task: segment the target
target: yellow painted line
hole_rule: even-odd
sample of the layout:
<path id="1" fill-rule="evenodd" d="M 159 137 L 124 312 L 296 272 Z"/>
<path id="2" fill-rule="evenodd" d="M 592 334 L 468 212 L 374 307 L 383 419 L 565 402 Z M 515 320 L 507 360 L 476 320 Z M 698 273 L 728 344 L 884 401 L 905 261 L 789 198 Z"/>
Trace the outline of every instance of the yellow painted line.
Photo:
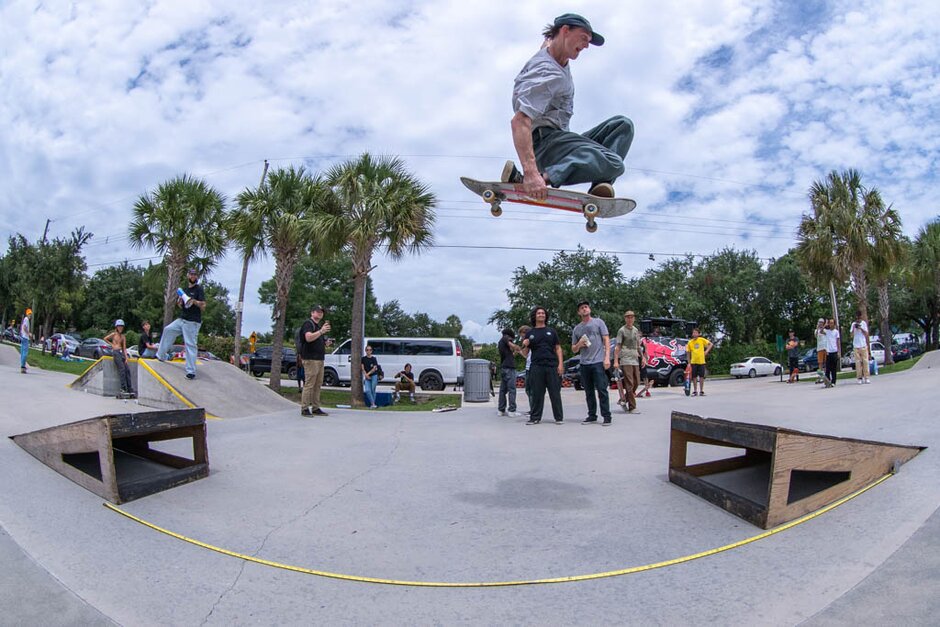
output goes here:
<path id="1" fill-rule="evenodd" d="M 189 408 L 198 408 L 195 404 L 183 395 L 171 384 L 167 381 L 150 366 L 145 359 L 137 359 L 137 363 L 150 373 L 157 381 Z M 209 419 L 220 420 L 220 418 L 211 414 L 207 411 L 205 416 Z"/>
<path id="2" fill-rule="evenodd" d="M 853 499 L 890 478 L 893 473 L 889 473 L 874 482 L 839 500 L 814 512 L 759 534 L 740 541 L 694 554 L 641 566 L 597 573 L 563 577 L 509 581 L 471 582 L 439 582 L 398 580 L 354 575 L 330 572 L 275 562 L 232 551 L 190 538 L 163 528 L 139 518 L 107 502 L 102 504 L 107 508 L 154 530 L 191 544 L 219 553 L 254 563 L 299 573 L 335 579 L 367 583 L 401 586 L 446 588 L 481 588 L 566 583 L 614 577 L 638 573 L 680 564 L 742 547 L 782 532 L 820 516 Z"/>

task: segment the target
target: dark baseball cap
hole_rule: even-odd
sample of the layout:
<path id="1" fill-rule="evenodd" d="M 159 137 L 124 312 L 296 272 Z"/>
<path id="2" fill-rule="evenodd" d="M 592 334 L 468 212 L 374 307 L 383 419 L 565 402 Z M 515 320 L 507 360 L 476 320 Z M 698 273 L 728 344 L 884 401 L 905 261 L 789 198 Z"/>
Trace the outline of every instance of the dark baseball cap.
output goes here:
<path id="1" fill-rule="evenodd" d="M 326 310 L 320 305 L 315 305 L 311 307 L 311 312 L 315 311 L 319 311 L 323 312 Z"/>
<path id="2" fill-rule="evenodd" d="M 583 305 L 587 305 L 590 306 L 590 302 L 587 300 L 580 300 L 582 301 L 578 302 L 576 307 L 579 308 Z"/>
<path id="3" fill-rule="evenodd" d="M 591 33 L 591 39 L 590 44 L 596 46 L 600 46 L 604 44 L 605 38 L 601 35 L 593 30 L 589 21 L 585 18 L 579 15 L 572 13 L 566 13 L 554 19 L 554 26 L 557 27 L 565 25 L 582 28 Z"/>
<path id="4" fill-rule="evenodd" d="M 198 269 L 194 267 L 190 267 L 187 272 L 187 274 L 196 274 L 196 275 L 200 274 Z"/>

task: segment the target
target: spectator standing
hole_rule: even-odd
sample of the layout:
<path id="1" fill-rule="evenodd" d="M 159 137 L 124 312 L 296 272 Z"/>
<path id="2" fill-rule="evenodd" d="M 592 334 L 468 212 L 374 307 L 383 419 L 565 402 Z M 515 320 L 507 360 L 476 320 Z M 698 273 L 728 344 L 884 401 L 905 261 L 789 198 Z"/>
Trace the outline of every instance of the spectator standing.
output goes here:
<path id="1" fill-rule="evenodd" d="M 870 384 L 869 372 L 870 338 L 868 324 L 862 317 L 861 311 L 857 311 L 855 321 L 851 324 L 851 329 L 853 333 L 853 356 L 855 361 L 857 384 Z"/>
<path id="2" fill-rule="evenodd" d="M 827 353 L 826 360 L 826 378 L 825 382 L 826 388 L 832 387 L 836 384 L 838 371 L 840 367 L 839 360 L 839 350 L 841 339 L 840 334 L 834 319 L 830 318 L 827 323 L 826 336 L 826 349 Z"/>
<path id="3" fill-rule="evenodd" d="M 365 348 L 365 355 L 361 360 L 361 369 L 364 381 L 363 389 L 366 403 L 370 408 L 377 408 L 376 401 L 376 390 L 378 382 L 378 377 L 379 365 L 377 360 L 373 355 L 373 351 L 372 347 L 367 345 Z"/>
<path id="4" fill-rule="evenodd" d="M 704 381 L 706 377 L 706 359 L 713 346 L 711 342 L 700 335 L 700 331 L 697 327 L 692 330 L 692 338 L 688 343 L 686 348 L 689 355 L 689 361 L 691 368 L 691 378 L 692 396 L 704 396 Z M 698 390 L 696 390 L 696 382 L 698 385 Z"/>
<path id="5" fill-rule="evenodd" d="M 524 353 L 531 356 L 531 364 L 528 378 L 531 378 L 531 394 L 530 417 L 526 424 L 531 425 L 540 424 L 544 407 L 544 398 L 547 390 L 551 403 L 555 424 L 561 424 L 564 417 L 561 396 L 561 377 L 563 373 L 563 357 L 560 343 L 556 329 L 547 326 L 548 313 L 545 307 L 534 307 L 530 315 L 530 328 L 523 342 Z"/>
<path id="6" fill-rule="evenodd" d="M 640 342 L 640 355 L 641 359 L 640 364 L 640 379 L 644 386 L 643 390 L 640 390 L 637 396 L 651 397 L 650 389 L 656 384 L 654 378 L 649 376 L 647 372 L 648 361 L 647 344 L 646 338 L 642 338 Z"/>
<path id="7" fill-rule="evenodd" d="M 166 361 L 168 352 L 179 336 L 183 336 L 185 347 L 185 362 L 186 378 L 192 380 L 196 375 L 196 363 L 198 351 L 198 334 L 202 321 L 202 313 L 206 306 L 204 289 L 199 283 L 199 273 L 197 269 L 191 267 L 187 273 L 187 287 L 177 289 L 178 296 L 177 303 L 182 309 L 179 317 L 174 320 L 163 329 L 159 346 L 156 357 L 160 361 Z"/>
<path id="8" fill-rule="evenodd" d="M 530 411 L 526 412 L 527 415 L 531 414 L 532 399 L 529 375 L 530 371 L 532 355 L 530 351 L 525 351 L 520 345 L 518 353 L 524 356 L 525 360 L 525 383 L 524 387 Z M 522 325 L 519 329 L 519 333 L 518 334 L 520 338 L 525 338 L 531 329 L 530 325 Z"/>
<path id="9" fill-rule="evenodd" d="M 799 341 L 796 337 L 795 333 L 791 328 L 786 345 L 788 360 L 789 377 L 787 383 L 790 384 L 798 381 L 799 367 L 798 363 L 799 359 Z"/>
<path id="10" fill-rule="evenodd" d="M 303 340 L 301 348 L 301 353 L 305 376 L 305 382 L 301 397 L 301 416 L 328 416 L 327 412 L 322 410 L 320 402 L 320 391 L 322 386 L 324 374 L 324 361 L 326 345 L 325 336 L 332 329 L 329 321 L 323 321 L 324 311 L 323 306 L 317 305 L 311 308 L 310 318 L 303 323 L 301 330 Z"/>
<path id="11" fill-rule="evenodd" d="M 396 382 L 394 392 L 394 400 L 399 401 L 401 391 L 408 390 L 411 402 L 415 402 L 415 394 L 416 388 L 411 363 L 406 363 L 404 369 L 395 374 Z"/>
<path id="12" fill-rule="evenodd" d="M 610 343 L 609 332 L 603 320 L 592 317 L 590 303 L 584 299 L 577 306 L 581 321 L 572 331 L 572 353 L 580 353 L 580 376 L 587 403 L 588 415 L 582 424 L 597 424 L 598 403 L 604 424 L 609 426 L 611 422 L 607 371 L 610 367 Z"/>
<path id="13" fill-rule="evenodd" d="M 151 330 L 152 328 L 149 320 L 143 320 L 138 346 L 138 353 L 140 358 L 152 358 L 156 357 L 159 346 L 153 343 Z"/>
<path id="14" fill-rule="evenodd" d="M 815 383 L 818 384 L 825 380 L 825 372 L 827 356 L 826 341 L 826 319 L 820 318 L 817 322 L 817 326 L 814 333 L 816 340 L 817 362 L 817 379 Z"/>
<path id="15" fill-rule="evenodd" d="M 123 319 L 117 319 L 114 324 L 114 330 L 102 339 L 111 345 L 112 353 L 112 359 L 118 371 L 118 377 L 122 391 L 126 395 L 134 395 L 130 372 L 128 364 L 128 357 L 126 344 L 125 325 Z"/>
<path id="16" fill-rule="evenodd" d="M 618 349 L 614 362 L 615 368 L 620 368 L 623 373 L 622 385 L 626 396 L 626 405 L 625 410 L 629 413 L 640 413 L 636 408 L 636 393 L 640 380 L 640 350 L 642 335 L 638 328 L 634 327 L 635 314 L 631 309 L 624 313 L 624 325 L 617 331 L 617 345 Z"/>
<path id="17" fill-rule="evenodd" d="M 30 316 L 33 314 L 31 308 L 26 308 L 23 318 L 20 325 L 20 349 L 21 373 L 27 373 L 27 358 L 29 349 L 30 337 Z"/>
<path id="18" fill-rule="evenodd" d="M 517 412 L 516 395 L 516 381 L 515 354 L 519 348 L 512 340 L 515 336 L 513 329 L 507 328 L 502 331 L 502 336 L 497 346 L 500 357 L 500 384 L 498 396 L 498 415 L 515 417 L 520 416 Z"/>

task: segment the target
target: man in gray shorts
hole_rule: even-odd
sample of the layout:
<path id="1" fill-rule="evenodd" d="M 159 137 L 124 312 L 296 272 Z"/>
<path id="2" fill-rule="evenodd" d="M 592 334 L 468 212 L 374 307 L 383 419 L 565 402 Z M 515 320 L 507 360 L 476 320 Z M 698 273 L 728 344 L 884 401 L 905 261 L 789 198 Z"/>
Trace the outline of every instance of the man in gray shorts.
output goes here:
<path id="1" fill-rule="evenodd" d="M 574 88 L 569 63 L 590 45 L 603 46 L 604 38 L 593 30 L 589 22 L 582 16 L 569 13 L 560 16 L 544 29 L 545 43 L 540 51 L 529 60 L 516 78 L 512 98 L 514 113 L 511 123 L 513 140 L 522 168 L 520 173 L 512 161 L 507 162 L 501 177 L 502 182 L 521 183 L 526 194 L 538 200 L 545 200 L 548 186 L 557 187 L 591 182 L 590 194 L 605 197 L 614 197 L 613 181 L 625 171 L 623 161 L 631 146 L 634 135 L 634 126 L 631 120 L 622 116 L 614 116 L 583 134 L 569 132 L 569 121 L 573 114 Z"/>

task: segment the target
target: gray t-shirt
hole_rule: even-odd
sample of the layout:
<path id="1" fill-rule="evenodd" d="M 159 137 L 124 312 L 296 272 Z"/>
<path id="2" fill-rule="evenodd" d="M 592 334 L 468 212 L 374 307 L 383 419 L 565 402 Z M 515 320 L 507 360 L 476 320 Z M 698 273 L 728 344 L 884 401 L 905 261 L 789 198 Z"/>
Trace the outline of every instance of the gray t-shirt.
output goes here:
<path id="1" fill-rule="evenodd" d="M 546 126 L 566 131 L 569 130 L 569 122 L 573 114 L 574 86 L 569 66 L 561 66 L 549 53 L 547 48 L 543 48 L 528 61 L 516 78 L 513 91 L 512 102 L 514 112 L 521 112 L 531 119 L 533 129 Z"/>
<path id="2" fill-rule="evenodd" d="M 601 363 L 604 359 L 604 349 L 603 336 L 609 336 L 609 332 L 604 321 L 598 318 L 592 318 L 587 322 L 582 322 L 575 326 L 572 332 L 572 344 L 576 343 L 582 336 L 587 335 L 591 345 L 580 350 L 581 364 L 588 364 Z"/>

